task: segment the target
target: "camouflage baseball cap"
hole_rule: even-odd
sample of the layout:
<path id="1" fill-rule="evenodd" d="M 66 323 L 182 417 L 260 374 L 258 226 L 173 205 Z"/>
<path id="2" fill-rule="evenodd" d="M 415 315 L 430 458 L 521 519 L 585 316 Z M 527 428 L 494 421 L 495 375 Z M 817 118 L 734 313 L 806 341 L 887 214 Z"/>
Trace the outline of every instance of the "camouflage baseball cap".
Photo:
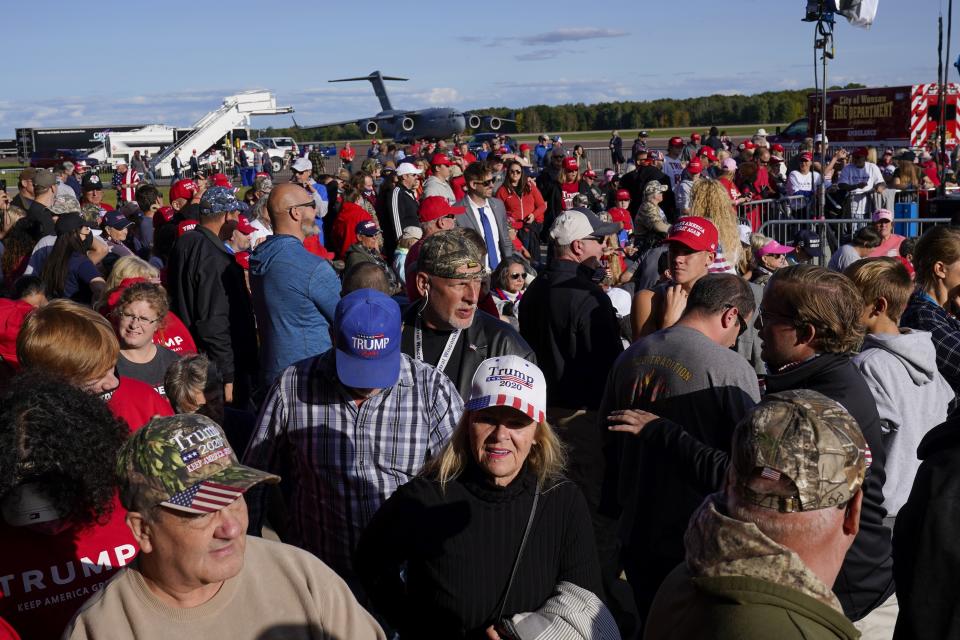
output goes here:
<path id="1" fill-rule="evenodd" d="M 856 421 L 842 405 L 812 390 L 793 390 L 768 395 L 738 425 L 733 435 L 732 463 L 737 479 L 736 489 L 748 502 L 785 513 L 815 510 L 845 505 L 860 489 L 871 461 L 871 452 Z M 795 489 L 794 494 L 759 493 L 747 486 L 750 480 L 758 476 L 772 480 L 788 479 Z"/>
<path id="2" fill-rule="evenodd" d="M 192 514 L 203 514 L 217 511 L 229 505 L 251 487 L 261 482 L 279 482 L 278 476 L 241 465 L 229 444 L 221 427 L 207 417 L 196 414 L 182 414 L 169 417 L 157 417 L 133 434 L 120 450 L 117 465 L 121 503 L 129 511 L 157 505 Z"/>
<path id="3" fill-rule="evenodd" d="M 232 189 L 224 187 L 212 187 L 203 192 L 199 204 L 202 215 L 224 214 L 232 212 L 241 211 L 243 208 L 241 204 L 237 199 Z"/>
<path id="4" fill-rule="evenodd" d="M 456 228 L 435 233 L 424 240 L 420 252 L 417 263 L 418 271 L 443 278 L 478 279 L 484 277 L 483 259 L 479 254 L 479 250 L 467 236 L 465 230 L 461 228 Z M 476 273 L 466 274 L 458 271 L 463 268 L 470 269 L 476 267 L 481 267 Z"/>
<path id="5" fill-rule="evenodd" d="M 258 176 L 254 181 L 254 190 L 268 195 L 272 190 L 274 185 L 271 176 Z"/>
<path id="6" fill-rule="evenodd" d="M 63 215 L 69 213 L 81 213 L 81 209 L 80 204 L 76 197 L 72 195 L 60 194 L 56 195 L 53 203 L 50 208 L 51 213 L 54 215 Z"/>

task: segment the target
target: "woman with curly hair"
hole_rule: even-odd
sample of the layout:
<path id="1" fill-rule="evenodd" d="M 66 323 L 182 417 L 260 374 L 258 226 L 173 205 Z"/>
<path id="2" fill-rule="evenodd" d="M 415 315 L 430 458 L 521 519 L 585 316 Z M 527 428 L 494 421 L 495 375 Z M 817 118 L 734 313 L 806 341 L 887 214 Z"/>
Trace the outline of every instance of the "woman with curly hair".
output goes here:
<path id="1" fill-rule="evenodd" d="M 170 309 L 166 292 L 160 285 L 148 282 L 140 282 L 123 289 L 114 312 L 120 346 L 117 368 L 117 374 L 147 383 L 159 394 L 165 398 L 164 379 L 168 368 L 180 358 L 177 354 L 163 346 L 155 343 L 154 336 L 158 328 L 162 326 Z"/>
<path id="2" fill-rule="evenodd" d="M 704 217 L 714 223 L 718 231 L 719 245 L 713 265 L 710 269 L 710 273 L 727 273 L 736 274 L 735 265 L 739 263 L 742 250 L 737 218 L 733 210 L 727 190 L 718 180 L 702 179 L 693 186 L 690 207 L 692 215 Z"/>
<path id="3" fill-rule="evenodd" d="M 107 292 L 103 301 L 95 307 L 103 316 L 116 319 L 114 312 L 124 290 L 136 283 L 147 282 L 160 285 L 160 273 L 154 266 L 135 256 L 125 256 L 117 261 L 107 279 Z M 197 353 L 195 341 L 181 319 L 173 311 L 168 311 L 164 321 L 158 325 L 153 336 L 153 341 L 156 345 L 165 347 L 180 356 Z"/>
<path id="4" fill-rule="evenodd" d="M 3 514 L 0 520 L 0 547 L 3 551 L 4 597 L 0 598 L 0 619 L 5 619 L 25 638 L 58 638 L 80 605 L 115 571 L 133 560 L 138 549 L 125 521 L 126 513 L 119 505 L 113 471 L 118 450 L 130 432 L 126 424 L 112 416 L 105 403 L 49 373 L 34 372 L 16 375 L 0 398 L 0 499 Z"/>

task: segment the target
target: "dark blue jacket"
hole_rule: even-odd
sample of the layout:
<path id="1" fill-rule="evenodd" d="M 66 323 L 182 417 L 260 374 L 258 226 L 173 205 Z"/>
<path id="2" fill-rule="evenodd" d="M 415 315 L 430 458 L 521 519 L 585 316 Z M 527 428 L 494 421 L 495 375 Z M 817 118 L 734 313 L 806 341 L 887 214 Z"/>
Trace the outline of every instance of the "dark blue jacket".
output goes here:
<path id="1" fill-rule="evenodd" d="M 300 360 L 322 353 L 331 348 L 330 328 L 333 324 L 335 309 L 340 297 L 340 281 L 328 261 L 309 252 L 298 238 L 290 235 L 272 235 L 255 248 L 250 257 L 250 283 L 261 343 L 261 369 L 265 385 L 271 385 L 285 368 Z"/>

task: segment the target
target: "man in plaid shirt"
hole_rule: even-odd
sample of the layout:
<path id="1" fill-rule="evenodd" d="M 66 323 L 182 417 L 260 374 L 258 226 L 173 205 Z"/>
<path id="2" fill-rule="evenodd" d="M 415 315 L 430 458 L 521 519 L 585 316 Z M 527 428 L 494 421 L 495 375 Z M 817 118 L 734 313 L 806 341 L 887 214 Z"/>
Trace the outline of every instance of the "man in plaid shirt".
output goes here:
<path id="1" fill-rule="evenodd" d="M 334 321 L 334 347 L 321 355 L 303 360 L 287 368 L 272 388 L 244 458 L 244 464 L 297 480 L 280 486 L 287 509 L 280 522 L 272 521 L 283 541 L 311 551 L 349 581 L 352 577 L 351 556 L 360 533 L 380 506 L 401 485 L 412 479 L 429 457 L 436 455 L 451 435 L 463 411 L 463 401 L 450 379 L 433 367 L 400 353 L 401 313 L 396 301 L 372 289 L 359 289 L 342 298 L 336 309 Z M 249 495 L 250 533 L 259 535 L 265 514 L 265 494 Z"/>

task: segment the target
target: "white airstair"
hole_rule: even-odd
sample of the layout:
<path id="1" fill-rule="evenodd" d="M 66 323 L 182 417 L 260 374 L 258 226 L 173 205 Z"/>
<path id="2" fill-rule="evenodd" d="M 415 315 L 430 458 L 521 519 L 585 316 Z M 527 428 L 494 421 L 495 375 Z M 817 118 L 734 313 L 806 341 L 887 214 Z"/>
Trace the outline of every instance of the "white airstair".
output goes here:
<path id="1" fill-rule="evenodd" d="M 193 132 L 166 148 L 153 159 L 151 163 L 157 177 L 172 177 L 172 160 L 178 152 L 185 166 L 188 162 L 193 150 L 201 155 L 236 128 L 249 128 L 249 116 L 262 115 L 279 115 L 293 112 L 293 107 L 277 107 L 274 95 L 266 91 L 249 91 L 226 97 L 219 108 L 207 114 L 193 125 Z"/>

